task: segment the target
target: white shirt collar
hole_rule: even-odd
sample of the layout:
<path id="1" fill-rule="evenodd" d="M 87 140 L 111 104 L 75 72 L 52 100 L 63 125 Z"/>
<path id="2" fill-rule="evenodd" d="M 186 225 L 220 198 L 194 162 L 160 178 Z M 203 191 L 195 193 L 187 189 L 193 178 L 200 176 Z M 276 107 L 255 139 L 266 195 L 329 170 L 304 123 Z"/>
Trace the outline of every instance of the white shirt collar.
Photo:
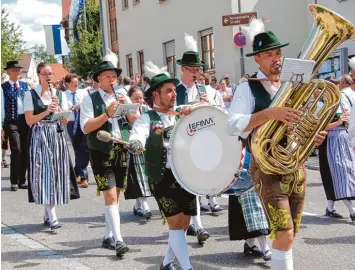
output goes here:
<path id="1" fill-rule="evenodd" d="M 100 90 L 98 90 L 102 98 L 104 98 L 104 96 L 105 96 L 109 97 L 107 98 L 114 97 L 114 93 L 112 96 L 110 95 L 100 88 L 98 89 Z"/>
<path id="2" fill-rule="evenodd" d="M 13 87 L 16 82 L 19 87 L 19 81 L 18 80 L 15 82 L 11 81 L 13 80 L 8 80 L 12 87 Z"/>

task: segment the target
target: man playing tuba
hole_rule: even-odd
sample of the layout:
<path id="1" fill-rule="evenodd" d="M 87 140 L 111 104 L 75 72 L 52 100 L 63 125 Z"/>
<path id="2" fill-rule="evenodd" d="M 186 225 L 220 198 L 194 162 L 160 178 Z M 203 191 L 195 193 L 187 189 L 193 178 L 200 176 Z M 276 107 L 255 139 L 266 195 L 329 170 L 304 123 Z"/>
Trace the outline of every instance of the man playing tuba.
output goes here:
<path id="1" fill-rule="evenodd" d="M 255 33 L 255 29 L 260 29 L 255 36 L 251 38 L 253 42 L 253 52 L 245 55 L 254 57 L 255 62 L 259 65 L 259 71 L 246 82 L 241 83 L 236 90 L 228 115 L 228 131 L 230 135 L 240 136 L 246 140 L 254 129 L 263 125 L 270 120 L 280 121 L 291 127 L 300 121 L 301 111 L 286 107 L 268 108 L 281 85 L 279 77 L 281 71 L 282 53 L 281 48 L 286 46 L 290 43 L 281 43 L 271 30 L 265 32 L 262 22 L 254 19 L 250 24 L 248 33 Z M 273 175 L 263 173 L 256 163 L 252 161 L 250 166 L 252 178 L 263 204 L 270 226 L 272 243 L 272 269 L 279 269 L 288 270 L 293 269 L 292 247 L 295 234 L 300 228 L 303 207 L 305 198 L 306 176 L 304 166 L 300 167 L 297 173 L 289 175 Z M 315 138 L 315 145 L 321 144 L 325 138 L 326 133 L 322 131 Z M 249 144 L 244 140 L 246 149 L 250 152 Z"/>

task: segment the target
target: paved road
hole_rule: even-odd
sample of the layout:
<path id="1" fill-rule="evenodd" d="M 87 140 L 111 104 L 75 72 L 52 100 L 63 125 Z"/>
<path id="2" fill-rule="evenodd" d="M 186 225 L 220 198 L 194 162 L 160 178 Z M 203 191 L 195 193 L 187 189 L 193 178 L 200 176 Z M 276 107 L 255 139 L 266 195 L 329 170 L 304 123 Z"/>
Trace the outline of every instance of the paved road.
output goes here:
<path id="1" fill-rule="evenodd" d="M 130 248 L 130 252 L 121 260 L 116 257 L 113 252 L 100 247 L 104 230 L 103 197 L 95 197 L 95 186 L 91 176 L 89 189 L 81 189 L 81 199 L 73 201 L 69 205 L 57 207 L 57 216 L 64 226 L 57 235 L 50 234 L 47 229 L 42 226 L 43 207 L 27 203 L 27 191 L 21 190 L 12 193 L 9 188 L 9 169 L 2 169 L 1 213 L 2 233 L 1 249 L 2 269 L 49 269 L 53 270 L 58 269 L 158 269 L 164 255 L 167 243 L 167 227 L 163 225 L 157 209 L 157 205 L 153 199 L 148 199 L 154 215 L 151 221 L 147 222 L 132 215 L 133 201 L 122 201 L 120 205 L 121 213 L 122 233 L 126 242 Z M 325 205 L 325 198 L 318 171 L 309 170 L 307 198 L 301 233 L 298 236 L 294 249 L 295 269 L 300 270 L 311 270 L 354 269 L 355 225 L 350 223 L 349 218 L 342 220 L 334 220 L 323 216 Z M 210 214 L 203 214 L 202 221 L 206 229 L 211 233 L 211 237 L 203 247 L 199 246 L 194 237 L 188 237 L 192 265 L 197 269 L 206 270 L 229 269 L 270 269 L 270 263 L 266 263 L 261 259 L 246 259 L 242 253 L 243 242 L 229 242 L 227 222 L 227 211 L 223 211 L 218 217 Z M 348 216 L 347 211 L 340 201 L 336 206 L 340 213 Z M 225 198 L 220 198 L 220 204 L 226 208 L 229 201 Z"/>

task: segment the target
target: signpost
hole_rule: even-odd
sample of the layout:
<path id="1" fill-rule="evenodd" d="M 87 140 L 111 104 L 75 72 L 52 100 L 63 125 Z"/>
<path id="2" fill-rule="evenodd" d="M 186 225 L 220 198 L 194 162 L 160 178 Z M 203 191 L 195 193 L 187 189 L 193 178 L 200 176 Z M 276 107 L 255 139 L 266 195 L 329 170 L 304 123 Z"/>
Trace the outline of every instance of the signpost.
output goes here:
<path id="1" fill-rule="evenodd" d="M 223 26 L 236 26 L 245 24 L 249 24 L 249 23 L 253 18 L 257 18 L 257 12 L 251 12 L 249 13 L 242 13 L 227 15 L 222 16 L 222 22 Z"/>

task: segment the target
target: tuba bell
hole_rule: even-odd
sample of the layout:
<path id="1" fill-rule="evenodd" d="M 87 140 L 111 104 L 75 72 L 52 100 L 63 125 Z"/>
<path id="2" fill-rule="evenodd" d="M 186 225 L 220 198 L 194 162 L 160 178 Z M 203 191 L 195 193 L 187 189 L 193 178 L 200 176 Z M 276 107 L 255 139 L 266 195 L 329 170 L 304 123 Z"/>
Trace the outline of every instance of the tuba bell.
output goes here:
<path id="1" fill-rule="evenodd" d="M 275 120 L 271 120 L 256 129 L 252 137 L 251 144 L 251 149 L 256 163 L 265 174 L 274 174 L 285 175 L 293 173 L 298 170 L 301 164 L 303 164 L 315 148 L 314 138 L 317 133 L 325 129 L 334 116 L 338 107 L 340 99 L 340 89 L 332 83 L 324 80 L 317 79 L 306 83 L 294 84 L 290 82 L 284 82 L 277 93 L 270 106 L 271 107 L 290 107 L 302 111 L 301 121 L 294 125 L 293 129 L 289 129 L 284 123 Z M 299 59 L 310 60 L 315 60 L 315 65 L 312 74 L 313 77 L 324 62 L 340 44 L 347 40 L 355 37 L 355 29 L 354 25 L 339 15 L 332 11 L 319 5 L 311 4 L 309 10 L 314 18 L 314 24 L 312 30 L 299 55 Z M 323 106 L 319 109 L 319 101 L 323 101 Z"/>

